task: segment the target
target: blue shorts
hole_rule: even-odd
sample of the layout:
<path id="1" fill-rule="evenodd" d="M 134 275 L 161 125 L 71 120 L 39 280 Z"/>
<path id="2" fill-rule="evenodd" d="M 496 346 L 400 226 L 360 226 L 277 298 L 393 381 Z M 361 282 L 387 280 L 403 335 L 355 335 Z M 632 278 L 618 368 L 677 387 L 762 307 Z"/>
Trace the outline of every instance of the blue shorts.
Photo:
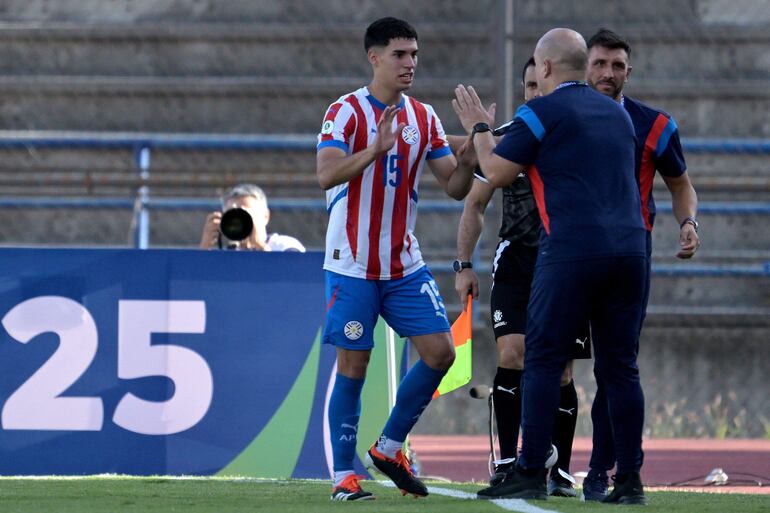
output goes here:
<path id="1" fill-rule="evenodd" d="M 374 346 L 373 333 L 378 317 L 382 316 L 387 323 L 401 338 L 450 331 L 444 304 L 432 274 L 426 266 L 403 278 L 392 280 L 369 280 L 346 276 L 326 270 L 326 287 L 327 317 L 321 343 L 334 345 L 341 348 L 355 350 L 369 350 Z"/>

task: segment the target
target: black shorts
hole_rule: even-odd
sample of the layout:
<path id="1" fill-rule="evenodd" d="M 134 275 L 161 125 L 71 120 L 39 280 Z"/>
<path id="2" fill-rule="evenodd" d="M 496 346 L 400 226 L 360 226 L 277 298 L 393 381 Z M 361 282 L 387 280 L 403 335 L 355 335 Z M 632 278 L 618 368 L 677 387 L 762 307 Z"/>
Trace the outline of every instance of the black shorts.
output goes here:
<path id="1" fill-rule="evenodd" d="M 527 312 L 533 276 L 537 259 L 538 248 L 513 243 L 503 240 L 498 245 L 493 269 L 494 275 L 490 301 L 492 326 L 496 339 L 506 335 L 515 334 L 525 334 L 527 326 Z M 574 350 L 569 354 L 569 359 L 591 359 L 591 354 L 589 329 L 586 325 L 584 332 L 577 336 L 574 345 Z"/>

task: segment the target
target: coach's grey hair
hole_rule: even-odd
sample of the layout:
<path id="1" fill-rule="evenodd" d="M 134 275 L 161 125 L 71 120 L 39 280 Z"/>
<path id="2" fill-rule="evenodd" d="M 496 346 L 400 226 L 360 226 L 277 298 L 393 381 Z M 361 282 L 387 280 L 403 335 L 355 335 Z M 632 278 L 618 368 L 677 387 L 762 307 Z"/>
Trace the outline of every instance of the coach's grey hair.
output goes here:
<path id="1" fill-rule="evenodd" d="M 242 196 L 255 198 L 257 200 L 263 202 L 267 207 L 267 199 L 263 190 L 259 187 L 253 184 L 243 183 L 245 184 L 239 184 L 230 189 L 222 198 L 223 206 L 226 206 L 227 201 L 233 198 Z"/>

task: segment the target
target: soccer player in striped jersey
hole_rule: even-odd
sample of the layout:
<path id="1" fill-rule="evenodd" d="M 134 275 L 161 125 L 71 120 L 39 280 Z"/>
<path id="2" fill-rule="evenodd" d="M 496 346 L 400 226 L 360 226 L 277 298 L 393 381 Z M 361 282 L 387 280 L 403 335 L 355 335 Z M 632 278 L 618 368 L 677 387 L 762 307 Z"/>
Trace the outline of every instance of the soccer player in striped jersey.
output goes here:
<path id="1" fill-rule="evenodd" d="M 401 448 L 406 437 L 419 418 L 454 359 L 454 349 L 443 301 L 433 278 L 423 260 L 414 230 L 419 199 L 418 184 L 426 163 L 448 195 L 460 201 L 470 189 L 474 170 L 466 146 L 455 157 L 450 150 L 441 122 L 432 107 L 404 94 L 412 85 L 417 64 L 417 33 L 407 22 L 393 18 L 382 18 L 369 25 L 363 43 L 374 74 L 370 84 L 340 98 L 326 110 L 317 146 L 317 177 L 326 194 L 329 218 L 325 256 L 327 316 L 322 342 L 337 347 L 337 371 L 328 409 L 328 424 L 333 457 L 334 482 L 331 499 L 342 501 L 373 499 L 372 493 L 362 491 L 354 465 L 361 392 L 373 341 L 373 330 L 379 315 L 402 337 L 408 337 L 421 357 L 401 381 L 394 407 L 382 433 L 367 453 L 372 465 L 390 478 L 403 493 L 426 497 L 428 490 L 414 474 Z"/>
<path id="2" fill-rule="evenodd" d="M 587 82 L 593 88 L 620 103 L 629 115 L 633 124 L 637 140 L 636 157 L 636 170 L 641 198 L 642 215 L 647 233 L 647 255 L 648 275 L 645 292 L 644 311 L 646 307 L 649 294 L 649 271 L 651 260 L 651 234 L 655 217 L 655 205 L 652 195 L 654 175 L 658 171 L 671 194 L 674 215 L 680 227 L 679 237 L 680 249 L 676 256 L 682 259 L 689 259 L 694 255 L 700 244 L 697 232 L 698 224 L 695 219 L 697 208 L 697 196 L 687 173 L 676 123 L 673 118 L 664 112 L 624 95 L 622 91 L 630 76 L 633 67 L 629 63 L 631 51 L 630 45 L 617 34 L 607 29 L 600 29 L 587 43 L 589 51 L 587 75 Z M 597 377 L 597 391 L 592 408 L 593 434 L 593 446 L 589 473 L 584 483 L 583 500 L 604 500 L 607 494 L 608 482 L 607 472 L 615 465 L 615 458 L 604 384 Z"/>

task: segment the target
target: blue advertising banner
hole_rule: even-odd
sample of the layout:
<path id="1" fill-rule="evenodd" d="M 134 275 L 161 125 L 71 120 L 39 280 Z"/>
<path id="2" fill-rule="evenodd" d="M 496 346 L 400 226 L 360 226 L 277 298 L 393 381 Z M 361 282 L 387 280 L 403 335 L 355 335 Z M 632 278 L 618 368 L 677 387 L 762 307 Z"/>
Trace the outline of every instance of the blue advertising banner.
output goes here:
<path id="1" fill-rule="evenodd" d="M 322 254 L 188 251 L 184 250 L 77 250 L 1 249 L 0 254 L 0 396 L 1 406 L 0 471 L 2 475 L 123 473 L 132 474 L 215 474 L 234 461 L 268 425 L 294 387 L 303 387 L 280 428 L 290 456 L 294 437 L 298 457 L 311 421 L 311 413 L 322 414 L 326 382 L 334 362 L 333 351 L 321 351 L 318 342 L 324 316 Z M 328 475 L 322 443 L 308 452 L 310 473 L 319 477 Z M 318 379 L 325 385 L 315 393 Z"/>
<path id="2" fill-rule="evenodd" d="M 325 313 L 322 253 L 272 253 L 184 250 L 89 250 L 0 248 L 0 475 L 178 474 L 328 478 L 332 463 L 325 412 L 336 372 L 334 347 L 319 344 Z M 389 412 L 384 324 L 377 324 L 373 353 L 362 397 L 364 405 L 359 432 L 357 471 L 365 473 L 360 460 L 382 428 Z M 404 371 L 404 342 L 397 339 L 396 351 Z"/>

